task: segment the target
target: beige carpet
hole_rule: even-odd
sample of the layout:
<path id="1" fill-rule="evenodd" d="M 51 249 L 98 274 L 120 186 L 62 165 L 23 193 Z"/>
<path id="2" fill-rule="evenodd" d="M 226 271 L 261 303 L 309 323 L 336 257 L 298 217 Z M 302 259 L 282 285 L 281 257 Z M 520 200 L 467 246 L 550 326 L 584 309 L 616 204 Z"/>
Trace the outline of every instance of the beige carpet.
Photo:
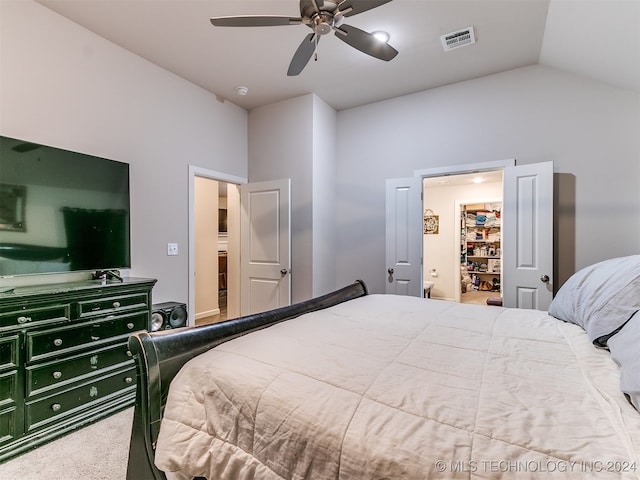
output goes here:
<path id="1" fill-rule="evenodd" d="M 5 480 L 125 480 L 131 427 L 133 418 L 133 407 L 128 409 L 58 439 L 4 463 L 0 464 L 0 479 Z"/>

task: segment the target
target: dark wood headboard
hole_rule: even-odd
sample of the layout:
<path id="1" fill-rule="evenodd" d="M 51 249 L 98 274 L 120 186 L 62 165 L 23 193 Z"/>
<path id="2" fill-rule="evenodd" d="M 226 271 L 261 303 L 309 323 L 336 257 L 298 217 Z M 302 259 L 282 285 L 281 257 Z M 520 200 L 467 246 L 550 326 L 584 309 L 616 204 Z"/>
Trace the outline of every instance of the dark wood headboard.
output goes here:
<path id="1" fill-rule="evenodd" d="M 137 367 L 137 388 L 127 472 L 127 480 L 167 480 L 164 474 L 154 466 L 155 446 L 171 380 L 188 360 L 220 344 L 232 339 L 299 316 L 305 313 L 323 309 L 368 294 L 364 281 L 358 280 L 352 284 L 329 294 L 300 303 L 265 312 L 213 324 L 150 333 L 146 332 L 136 333 L 129 338 L 129 349 L 134 356 Z"/>

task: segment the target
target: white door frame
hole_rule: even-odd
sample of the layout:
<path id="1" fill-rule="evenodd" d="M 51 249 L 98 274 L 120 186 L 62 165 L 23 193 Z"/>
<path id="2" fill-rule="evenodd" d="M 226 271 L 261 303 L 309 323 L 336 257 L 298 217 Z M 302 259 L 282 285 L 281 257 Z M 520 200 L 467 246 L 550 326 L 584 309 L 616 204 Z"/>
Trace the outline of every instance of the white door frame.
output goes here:
<path id="1" fill-rule="evenodd" d="M 414 176 L 418 176 L 423 178 L 462 174 L 475 173 L 486 171 L 490 171 L 503 170 L 508 167 L 513 167 L 517 164 L 515 159 L 505 159 L 505 160 L 468 164 L 455 165 L 417 170 L 414 171 Z"/>
<path id="2" fill-rule="evenodd" d="M 243 184 L 248 183 L 247 178 L 241 177 L 199 167 L 192 165 L 188 165 L 188 179 L 189 183 L 188 188 L 188 237 L 189 241 L 188 252 L 188 320 L 187 325 L 195 325 L 195 224 L 195 220 L 194 209 L 195 199 L 194 191 L 195 177 L 201 177 L 228 183 L 237 184 Z"/>

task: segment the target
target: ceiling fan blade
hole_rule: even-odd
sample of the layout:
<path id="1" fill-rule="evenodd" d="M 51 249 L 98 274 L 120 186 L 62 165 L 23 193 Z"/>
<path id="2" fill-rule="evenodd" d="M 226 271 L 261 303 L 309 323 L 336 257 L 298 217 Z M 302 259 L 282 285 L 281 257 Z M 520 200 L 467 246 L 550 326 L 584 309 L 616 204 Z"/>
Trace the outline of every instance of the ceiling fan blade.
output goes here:
<path id="1" fill-rule="evenodd" d="M 387 43 L 380 41 L 371 34 L 350 25 L 344 24 L 335 29 L 335 35 L 341 40 L 362 52 L 374 57 L 385 61 L 389 61 L 397 55 L 398 51 Z"/>
<path id="2" fill-rule="evenodd" d="M 346 17 L 352 16 L 366 11 L 377 7 L 390 2 L 391 0 L 344 0 L 338 4 L 338 10 Z"/>
<path id="3" fill-rule="evenodd" d="M 314 33 L 307 35 L 296 51 L 291 61 L 287 74 L 289 76 L 295 76 L 301 73 L 309 61 L 315 50 L 317 41 L 321 38 Z"/>
<path id="4" fill-rule="evenodd" d="M 262 15 L 258 16 L 236 16 L 212 17 L 210 20 L 213 26 L 234 27 L 250 27 L 271 26 L 294 25 L 298 25 L 303 23 L 303 19 L 299 17 L 278 16 L 272 15 Z"/>

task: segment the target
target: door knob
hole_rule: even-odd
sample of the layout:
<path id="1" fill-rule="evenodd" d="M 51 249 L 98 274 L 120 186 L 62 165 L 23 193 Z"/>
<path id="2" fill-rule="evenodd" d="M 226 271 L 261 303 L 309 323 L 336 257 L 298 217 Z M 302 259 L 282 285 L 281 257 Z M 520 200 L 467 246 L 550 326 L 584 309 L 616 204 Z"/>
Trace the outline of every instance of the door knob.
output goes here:
<path id="1" fill-rule="evenodd" d="M 283 268 L 283 269 L 280 270 L 281 275 L 284 276 L 288 273 L 288 270 Z"/>
<path id="2" fill-rule="evenodd" d="M 394 269 L 392 268 L 388 268 L 388 270 L 387 270 L 390 276 L 391 275 L 394 273 Z"/>
<path id="3" fill-rule="evenodd" d="M 548 275 L 542 275 L 540 278 L 540 280 L 544 283 L 545 283 L 549 282 L 550 278 Z"/>

